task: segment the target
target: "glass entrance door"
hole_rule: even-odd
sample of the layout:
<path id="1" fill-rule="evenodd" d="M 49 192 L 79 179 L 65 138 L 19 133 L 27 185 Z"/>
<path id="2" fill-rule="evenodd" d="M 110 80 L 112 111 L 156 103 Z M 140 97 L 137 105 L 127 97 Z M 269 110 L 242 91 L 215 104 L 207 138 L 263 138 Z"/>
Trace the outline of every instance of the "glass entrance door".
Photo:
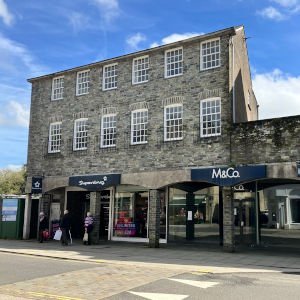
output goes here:
<path id="1" fill-rule="evenodd" d="M 245 244 L 250 245 L 255 244 L 256 238 L 256 225 L 255 202 L 255 197 L 248 197 L 250 198 L 239 199 L 235 199 L 234 204 L 234 214 L 235 232 L 236 240 L 238 244 Z"/>

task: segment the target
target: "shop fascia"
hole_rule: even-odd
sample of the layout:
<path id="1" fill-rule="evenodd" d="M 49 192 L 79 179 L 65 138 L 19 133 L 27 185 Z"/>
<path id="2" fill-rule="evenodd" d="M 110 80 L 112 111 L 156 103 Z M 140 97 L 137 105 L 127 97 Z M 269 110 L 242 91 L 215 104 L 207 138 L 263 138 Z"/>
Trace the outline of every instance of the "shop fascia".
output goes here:
<path id="1" fill-rule="evenodd" d="M 266 165 L 259 165 L 257 166 L 247 166 L 225 167 L 215 167 L 211 168 L 191 169 L 191 181 L 203 181 L 211 183 L 215 185 L 224 186 L 235 186 L 243 182 L 264 178 L 266 178 Z"/>

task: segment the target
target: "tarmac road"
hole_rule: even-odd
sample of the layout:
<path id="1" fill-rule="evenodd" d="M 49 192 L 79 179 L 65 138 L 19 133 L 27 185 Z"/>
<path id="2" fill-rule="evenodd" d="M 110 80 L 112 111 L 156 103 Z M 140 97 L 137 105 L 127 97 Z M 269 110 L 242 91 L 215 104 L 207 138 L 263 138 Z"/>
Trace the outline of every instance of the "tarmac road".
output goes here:
<path id="1" fill-rule="evenodd" d="M 185 273 L 173 277 L 160 280 L 105 299 L 110 300 L 139 300 L 143 299 L 162 300 L 179 300 L 183 299 L 190 300 L 197 300 L 201 299 L 210 300 L 246 300 L 250 299 L 265 300 L 283 299 L 296 300 L 300 300 L 300 274 L 266 273 L 245 273 L 223 274 L 204 274 L 200 275 L 189 273 Z"/>
<path id="2" fill-rule="evenodd" d="M 0 240 L 0 299 L 6 300 L 37 299 L 80 300 L 109 299 L 136 300 L 140 299 L 167 300 L 196 299 L 264 299 L 300 299 L 300 255 L 296 248 L 288 252 L 280 248 L 275 251 L 271 249 L 246 250 L 235 253 L 224 253 L 219 249 L 201 245 L 167 246 L 159 248 L 150 248 L 141 244 L 104 242 L 89 247 L 83 246 L 81 241 L 64 248 L 54 241 L 41 244 L 34 241 Z"/>
<path id="3" fill-rule="evenodd" d="M 174 268 L 170 269 L 152 265 L 148 267 L 144 265 L 116 264 L 77 261 L 33 256 L 21 254 L 0 253 L 0 264 L 1 268 L 0 279 L 0 299 L 10 300 L 33 299 L 81 300 L 86 299 L 135 300 L 149 299 L 156 300 L 207 299 L 226 299 L 230 300 L 251 299 L 260 299 L 264 300 L 285 298 L 290 300 L 299 299 L 300 291 L 300 273 L 266 272 L 214 273 L 209 270 L 202 270 L 186 272 Z"/>
<path id="4" fill-rule="evenodd" d="M 73 271 L 91 268 L 94 266 L 92 265 L 99 267 L 99 264 L 92 264 L 88 262 L 76 262 L 72 261 L 51 259 L 47 258 L 30 256 L 26 255 L 12 254 L 0 253 L 0 264 L 1 268 L 0 277 L 0 286 L 3 285 L 28 280 L 50 276 Z"/>

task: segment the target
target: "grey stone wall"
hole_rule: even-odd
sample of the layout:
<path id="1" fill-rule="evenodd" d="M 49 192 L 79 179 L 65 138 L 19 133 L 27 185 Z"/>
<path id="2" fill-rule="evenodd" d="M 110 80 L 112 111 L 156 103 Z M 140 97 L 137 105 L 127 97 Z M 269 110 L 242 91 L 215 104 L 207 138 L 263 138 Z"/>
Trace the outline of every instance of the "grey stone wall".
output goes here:
<path id="1" fill-rule="evenodd" d="M 160 229 L 160 195 L 159 190 L 149 190 L 149 201 L 150 205 L 149 210 L 149 243 L 150 247 L 159 247 Z"/>
<path id="2" fill-rule="evenodd" d="M 242 164 L 260 164 L 279 163 L 296 162 L 300 160 L 300 116 L 294 116 L 290 117 L 263 120 L 245 123 L 234 124 L 232 127 L 232 162 L 237 165 Z"/>
<path id="3" fill-rule="evenodd" d="M 241 122 L 252 121 L 257 120 L 258 116 L 257 103 L 252 87 L 251 73 L 250 70 L 248 54 L 245 34 L 244 30 L 238 30 L 232 40 L 234 46 L 233 55 L 234 56 L 233 61 L 234 65 L 233 69 L 234 75 L 235 97 L 235 109 L 236 114 L 235 122 Z M 248 104 L 248 91 L 250 96 Z"/>
<path id="4" fill-rule="evenodd" d="M 200 72 L 200 41 L 192 41 L 183 43 L 184 75 L 171 78 L 164 78 L 164 49 L 151 50 L 150 57 L 149 82 L 136 85 L 131 84 L 132 58 L 122 57 L 118 58 L 118 88 L 114 90 L 102 91 L 102 75 L 103 69 L 101 64 L 90 67 L 90 91 L 89 95 L 75 96 L 76 72 L 71 70 L 64 73 L 64 100 L 51 101 L 52 76 L 32 81 L 32 94 L 31 117 L 29 140 L 28 163 L 28 176 L 68 176 L 76 174 L 111 173 L 115 172 L 122 173 L 147 172 L 155 170 L 169 170 L 229 163 L 229 139 L 226 128 L 231 122 L 231 97 L 228 78 L 229 71 L 228 58 L 229 34 L 221 36 L 221 67 Z M 217 137 L 200 138 L 200 99 L 211 94 L 220 96 L 222 108 L 222 135 Z M 182 141 L 164 142 L 163 137 L 164 112 L 163 101 L 174 96 L 180 96 L 183 102 L 183 113 L 184 137 Z M 146 102 L 149 108 L 148 141 L 146 145 L 130 145 L 130 134 L 131 112 L 129 107 L 139 102 Z M 113 106 L 117 112 L 117 144 L 115 148 L 100 149 L 100 125 L 101 109 Z M 74 120 L 80 115 L 88 116 L 88 149 L 84 151 L 72 151 L 74 124 Z M 62 120 L 62 149 L 60 154 L 47 154 L 49 123 Z"/>

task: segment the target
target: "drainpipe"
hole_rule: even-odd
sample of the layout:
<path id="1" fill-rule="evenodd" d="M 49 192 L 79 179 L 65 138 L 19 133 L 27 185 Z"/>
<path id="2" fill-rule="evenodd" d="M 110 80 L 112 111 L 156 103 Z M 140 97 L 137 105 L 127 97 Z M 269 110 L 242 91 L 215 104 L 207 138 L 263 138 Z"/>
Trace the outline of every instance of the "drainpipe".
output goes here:
<path id="1" fill-rule="evenodd" d="M 235 113 L 236 109 L 235 104 L 235 76 L 234 59 L 234 45 L 232 36 L 231 35 L 230 42 L 230 43 L 232 47 L 232 98 L 233 114 L 233 119 L 232 117 L 233 123 L 235 123 L 236 119 Z"/>
<path id="2" fill-rule="evenodd" d="M 259 233 L 259 211 L 258 198 L 257 181 L 255 181 L 255 204 L 256 220 L 256 245 L 258 246 L 260 244 Z"/>

